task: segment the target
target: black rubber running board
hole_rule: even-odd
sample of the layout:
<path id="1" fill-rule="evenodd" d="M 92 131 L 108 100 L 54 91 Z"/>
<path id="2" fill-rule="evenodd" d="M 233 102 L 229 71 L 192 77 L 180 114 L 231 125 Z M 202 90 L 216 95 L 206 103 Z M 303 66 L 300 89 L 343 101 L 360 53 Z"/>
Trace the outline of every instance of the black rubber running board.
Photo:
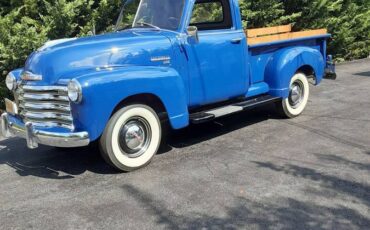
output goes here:
<path id="1" fill-rule="evenodd" d="M 224 106 L 204 111 L 198 112 L 191 114 L 190 115 L 190 119 L 191 123 L 196 124 L 198 124 L 210 121 L 217 118 L 232 114 L 250 109 L 263 105 L 280 100 L 281 99 L 277 97 L 273 97 L 269 95 L 265 95 L 256 98 Z"/>

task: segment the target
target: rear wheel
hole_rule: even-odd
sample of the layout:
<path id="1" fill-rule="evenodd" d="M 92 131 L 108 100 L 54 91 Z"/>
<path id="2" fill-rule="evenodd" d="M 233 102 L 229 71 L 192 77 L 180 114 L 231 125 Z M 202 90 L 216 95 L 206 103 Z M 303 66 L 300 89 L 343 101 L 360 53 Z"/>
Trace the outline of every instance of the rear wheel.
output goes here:
<path id="1" fill-rule="evenodd" d="M 116 112 L 110 120 L 100 140 L 100 145 L 102 156 L 109 164 L 122 171 L 132 171 L 145 166 L 150 163 L 151 160 L 158 150 L 161 142 L 162 129 L 161 128 L 161 123 L 155 111 L 151 108 L 145 105 L 136 104 L 128 106 Z"/>
<path id="2" fill-rule="evenodd" d="M 299 116 L 303 112 L 307 105 L 310 93 L 309 84 L 307 77 L 302 73 L 298 73 L 293 76 L 293 77 L 290 84 L 290 89 L 288 98 L 284 99 L 281 101 L 277 103 L 277 108 L 280 114 L 285 117 L 292 118 Z"/>

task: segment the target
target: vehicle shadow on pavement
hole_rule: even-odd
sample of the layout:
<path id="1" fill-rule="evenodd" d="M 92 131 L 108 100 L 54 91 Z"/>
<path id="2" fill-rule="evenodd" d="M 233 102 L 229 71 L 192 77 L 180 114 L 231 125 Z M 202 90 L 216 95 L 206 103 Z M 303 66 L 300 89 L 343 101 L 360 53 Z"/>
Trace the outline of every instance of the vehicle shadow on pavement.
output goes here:
<path id="1" fill-rule="evenodd" d="M 166 229 L 240 229 L 246 228 L 267 229 L 360 229 L 364 229 L 370 225 L 370 219 L 364 216 L 356 210 L 343 206 L 327 206 L 308 201 L 302 201 L 287 197 L 281 197 L 273 200 L 257 202 L 244 197 L 235 197 L 234 206 L 224 208 L 225 214 L 220 217 L 202 213 L 189 213 L 185 216 L 179 215 L 174 211 L 168 209 L 162 201 L 155 200 L 150 193 L 144 192 L 132 185 L 123 185 L 123 191 L 135 199 L 140 207 L 144 207 L 148 214 L 155 217 L 156 223 L 160 226 Z"/>
<path id="2" fill-rule="evenodd" d="M 104 163 L 99 154 L 98 149 L 86 148 L 62 149 L 41 146 L 35 150 L 31 150 L 27 148 L 24 140 L 14 138 L 0 141 L 0 165 L 5 164 L 14 169 L 21 176 L 33 176 L 50 179 L 70 179 L 87 171 L 90 171 L 99 174 L 111 174 L 118 173 L 108 165 Z"/>
<path id="3" fill-rule="evenodd" d="M 13 168 L 21 176 L 33 176 L 50 179 L 71 179 L 88 171 L 99 174 L 117 174 L 118 172 L 104 162 L 99 153 L 98 146 L 68 149 L 61 149 L 44 146 L 40 146 L 38 149 L 32 150 L 28 149 L 24 140 L 16 138 L 0 141 L 0 165 L 5 164 Z M 275 109 L 276 108 L 273 105 L 237 114 L 211 122 L 199 125 L 191 125 L 190 127 L 176 131 L 171 131 L 170 138 L 161 147 L 159 154 L 163 154 L 172 150 L 172 148 L 182 148 L 212 139 L 239 129 L 270 119 L 278 119 Z"/>
<path id="4" fill-rule="evenodd" d="M 274 105 L 270 103 L 270 105 L 239 113 L 227 117 L 216 119 L 215 121 L 197 125 L 191 125 L 187 128 L 175 131 L 172 131 L 169 139 L 167 145 L 167 151 L 171 150 L 173 146 L 173 148 L 179 148 L 186 147 L 210 140 L 215 138 L 245 127 L 265 121 L 271 119 L 282 119 L 277 113 Z"/>

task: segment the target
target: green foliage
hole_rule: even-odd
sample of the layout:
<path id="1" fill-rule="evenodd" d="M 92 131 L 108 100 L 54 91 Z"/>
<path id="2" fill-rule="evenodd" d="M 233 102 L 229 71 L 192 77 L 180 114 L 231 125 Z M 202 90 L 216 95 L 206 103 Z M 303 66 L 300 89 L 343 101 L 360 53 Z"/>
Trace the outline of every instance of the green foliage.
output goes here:
<path id="1" fill-rule="evenodd" d="M 8 71 L 23 66 L 28 55 L 49 40 L 68 37 L 83 36 L 90 35 L 93 28 L 99 33 L 112 30 L 119 13 L 123 0 L 0 0 L 0 79 L 4 79 Z M 295 30 L 302 30 L 316 28 L 327 28 L 333 35 L 328 52 L 334 54 L 337 60 L 349 60 L 368 57 L 370 53 L 370 0 L 255 0 L 239 0 L 244 26 L 250 28 L 262 27 L 292 23 Z M 216 11 L 210 13 L 211 9 L 197 9 L 196 17 L 200 20 L 207 14 L 216 21 L 221 13 Z M 134 5 L 128 7 L 124 16 L 124 22 L 120 27 L 128 25 L 128 21 L 132 21 L 138 0 Z M 3 82 L 0 86 L 0 98 L 5 97 L 6 91 Z"/>
<path id="2" fill-rule="evenodd" d="M 47 34 L 43 27 L 42 22 L 32 18 L 27 15 L 24 15 L 24 12 L 30 12 L 27 8 L 27 6 L 23 6 L 10 12 L 4 17 L 0 17 L 0 73 L 2 82 L 8 72 L 8 71 L 22 66 L 25 60 L 29 54 L 47 40 Z M 2 98 L 7 95 L 8 92 L 3 83 L 0 86 L 0 97 Z"/>
<path id="3" fill-rule="evenodd" d="M 243 23 L 244 27 L 253 28 L 257 28 L 269 26 L 279 25 L 293 23 L 297 18 L 301 16 L 301 12 L 295 12 L 288 14 L 286 14 L 284 1 L 270 0 L 250 1 L 252 0 L 239 0 L 240 4 L 241 11 Z"/>
<path id="4" fill-rule="evenodd" d="M 370 0 L 335 0 L 331 1 L 327 0 L 270 0 L 262 1 L 239 0 L 243 17 L 243 24 L 249 28 L 279 25 L 290 23 L 294 25 L 294 30 L 301 30 L 323 28 L 327 28 L 332 35 L 332 38 L 329 44 L 328 52 L 334 55 L 337 61 L 351 60 L 356 59 L 365 58 L 370 55 Z"/>
<path id="5" fill-rule="evenodd" d="M 370 53 L 370 0 L 333 0 L 335 1 L 321 0 L 305 1 L 287 0 L 285 6 L 287 14 L 302 12 L 301 17 L 297 18 L 295 22 L 295 28 L 299 30 L 311 28 L 327 28 L 333 36 L 329 48 L 329 52 L 335 55 L 336 59 L 341 61 L 350 60 L 368 57 Z"/>
<path id="6" fill-rule="evenodd" d="M 43 45 L 46 41 L 60 38 L 80 36 L 84 36 L 90 33 L 94 25 L 96 25 L 96 31 L 101 32 L 106 31 L 115 21 L 118 15 L 123 0 L 102 0 L 98 1 L 90 0 L 0 0 L 0 75 L 1 79 L 0 90 L 0 98 L 10 95 L 3 82 L 6 76 L 9 71 L 23 66 L 28 55 Z"/>
<path id="7" fill-rule="evenodd" d="M 223 21 L 223 17 L 222 6 L 220 3 L 212 2 L 208 3 L 196 4 L 194 7 L 191 22 L 193 24 L 197 23 L 214 22 L 218 22 Z"/>

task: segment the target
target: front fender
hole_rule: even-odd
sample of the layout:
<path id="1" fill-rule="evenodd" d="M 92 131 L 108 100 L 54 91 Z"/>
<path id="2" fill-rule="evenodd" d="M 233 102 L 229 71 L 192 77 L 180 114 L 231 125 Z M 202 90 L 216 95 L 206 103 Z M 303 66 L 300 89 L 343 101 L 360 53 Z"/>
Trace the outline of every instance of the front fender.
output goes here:
<path id="1" fill-rule="evenodd" d="M 23 68 L 18 68 L 20 69 L 16 69 L 10 72 L 12 75 L 13 73 L 13 75 L 16 79 L 18 82 L 21 78 L 21 73 L 23 72 Z"/>
<path id="2" fill-rule="evenodd" d="M 75 125 L 77 129 L 88 131 L 92 141 L 100 137 L 104 130 L 106 125 L 110 118 L 115 107 L 124 99 L 137 94 L 152 94 L 158 97 L 164 105 L 168 114 L 171 126 L 176 129 L 183 128 L 189 124 L 189 116 L 187 106 L 187 96 L 183 81 L 178 72 L 171 68 L 165 67 L 132 66 L 113 69 L 106 69 L 92 73 L 76 78 L 82 86 L 83 98 L 81 104 L 72 104 L 72 109 L 75 120 Z"/>
<path id="3" fill-rule="evenodd" d="M 274 96 L 285 98 L 289 97 L 289 88 L 291 79 L 294 75 L 301 67 L 306 66 L 310 66 L 314 70 L 316 79 L 316 84 L 320 83 L 322 79 L 324 74 L 325 62 L 323 56 L 319 50 L 313 48 L 305 47 L 295 47 L 293 48 L 288 48 L 282 49 L 276 52 L 270 59 L 266 67 L 265 74 L 265 81 L 269 84 L 270 88 L 270 94 Z"/>

